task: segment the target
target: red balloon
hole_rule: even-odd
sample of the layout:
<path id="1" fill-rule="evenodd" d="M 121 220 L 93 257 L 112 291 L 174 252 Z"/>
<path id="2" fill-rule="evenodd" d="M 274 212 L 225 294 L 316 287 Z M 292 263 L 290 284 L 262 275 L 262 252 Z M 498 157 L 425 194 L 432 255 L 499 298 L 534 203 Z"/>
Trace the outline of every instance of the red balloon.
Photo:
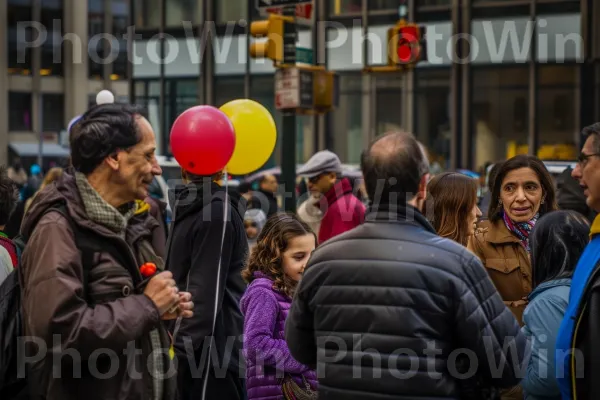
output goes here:
<path id="1" fill-rule="evenodd" d="M 225 113 L 212 106 L 195 106 L 182 113 L 175 121 L 171 129 L 170 140 L 172 153 L 182 168 L 191 173 L 204 176 L 210 176 L 224 169 L 231 158 L 235 148 L 235 131 L 232 123 Z"/>

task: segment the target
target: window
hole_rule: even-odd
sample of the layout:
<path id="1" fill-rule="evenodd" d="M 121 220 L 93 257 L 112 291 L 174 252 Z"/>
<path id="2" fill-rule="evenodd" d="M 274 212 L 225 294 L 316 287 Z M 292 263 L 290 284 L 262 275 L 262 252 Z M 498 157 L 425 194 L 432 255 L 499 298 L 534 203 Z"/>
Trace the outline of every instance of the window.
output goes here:
<path id="1" fill-rule="evenodd" d="M 167 149 L 163 147 L 163 138 L 161 134 L 162 130 L 160 126 L 160 81 L 139 81 L 134 83 L 134 103 L 144 108 L 146 112 L 148 120 L 153 128 L 155 135 L 158 149 L 157 154 L 166 154 Z"/>
<path id="2" fill-rule="evenodd" d="M 182 28 L 183 26 L 182 21 L 190 22 L 194 25 L 200 23 L 200 8 L 197 0 L 166 0 L 166 27 L 175 27 Z"/>
<path id="3" fill-rule="evenodd" d="M 387 132 L 401 130 L 402 128 L 402 116 L 403 112 L 402 105 L 402 99 L 403 95 L 402 88 L 402 75 L 381 75 L 375 77 L 376 87 L 375 113 L 376 129 L 376 134 L 381 135 Z"/>
<path id="4" fill-rule="evenodd" d="M 31 29 L 25 29 L 22 25 L 20 28 L 19 23 L 32 20 L 32 0 L 8 0 L 7 13 L 8 39 L 8 70 L 9 74 L 17 74 L 30 75 L 32 66 L 32 49 L 25 47 L 24 41 L 31 41 L 33 37 Z"/>
<path id="5" fill-rule="evenodd" d="M 105 59 L 104 46 L 106 40 L 102 39 L 104 31 L 105 15 L 104 5 L 105 0 L 88 0 L 88 32 L 89 48 L 88 52 L 89 60 L 89 77 L 95 79 L 103 79 L 103 64 L 101 60 Z"/>
<path id="6" fill-rule="evenodd" d="M 9 92 L 8 103 L 10 108 L 9 119 L 9 131 L 31 131 L 32 129 L 31 115 L 32 109 L 32 98 L 31 93 L 17 92 Z"/>
<path id="7" fill-rule="evenodd" d="M 340 90 L 339 107 L 334 110 L 331 115 L 331 128 L 333 139 L 333 150 L 340 158 L 343 162 L 350 163 L 360 163 L 360 154 L 363 148 L 362 121 L 362 86 L 361 73 L 356 74 L 340 75 Z"/>
<path id="8" fill-rule="evenodd" d="M 242 19 L 247 19 L 247 0 L 228 0 L 226 1 L 220 0 L 215 1 L 216 10 L 217 22 L 221 24 L 224 24 L 228 22 L 238 21 Z"/>
<path id="9" fill-rule="evenodd" d="M 113 34 L 116 39 L 112 43 L 112 52 L 114 60 L 112 64 L 112 71 L 111 80 L 123 80 L 128 78 L 127 40 L 125 38 L 129 24 L 129 0 L 112 0 L 111 4 L 112 12 L 112 26 Z"/>
<path id="10" fill-rule="evenodd" d="M 41 47 L 41 75 L 63 75 L 62 58 L 63 50 L 62 39 L 62 26 L 64 25 L 63 14 L 63 0 L 41 0 L 41 24 L 46 28 L 48 36 L 46 40 Z"/>
<path id="11" fill-rule="evenodd" d="M 579 135 L 578 126 L 578 106 L 580 85 L 577 70 L 578 66 L 552 65 L 552 66 L 539 66 L 538 85 L 538 103 L 537 107 L 538 123 L 538 144 L 537 155 L 542 159 L 565 160 L 573 160 L 577 157 Z"/>
<path id="12" fill-rule="evenodd" d="M 427 148 L 430 158 L 432 170 L 438 167 L 442 170 L 450 168 L 451 129 L 450 124 L 450 69 L 436 70 L 417 70 L 416 83 L 416 91 L 414 99 L 415 123 L 415 130 L 417 137 Z"/>
<path id="13" fill-rule="evenodd" d="M 64 96 L 61 94 L 42 94 L 42 116 L 43 122 L 42 124 L 44 132 L 59 132 L 65 128 L 64 115 Z"/>
<path id="14" fill-rule="evenodd" d="M 143 29 L 159 29 L 161 24 L 161 19 L 160 0 L 134 0 L 135 22 L 135 27 Z"/>
<path id="15" fill-rule="evenodd" d="M 450 6 L 451 4 L 451 0 L 420 0 L 416 3 L 418 7 L 429 6 Z"/>
<path id="16" fill-rule="evenodd" d="M 528 92 L 528 67 L 512 67 L 508 68 L 489 68 L 473 69 L 472 106 L 472 143 L 476 171 L 487 162 L 494 162 L 512 157 L 517 154 L 527 153 L 529 121 L 528 112 L 529 97 Z"/>

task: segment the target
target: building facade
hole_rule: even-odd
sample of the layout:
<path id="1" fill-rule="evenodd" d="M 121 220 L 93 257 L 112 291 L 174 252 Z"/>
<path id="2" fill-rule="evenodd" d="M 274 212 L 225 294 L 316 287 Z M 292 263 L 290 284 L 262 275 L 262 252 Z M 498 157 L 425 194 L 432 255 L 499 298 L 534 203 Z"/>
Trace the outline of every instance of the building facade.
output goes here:
<path id="1" fill-rule="evenodd" d="M 118 100 L 127 102 L 129 98 L 129 67 L 126 35 L 130 21 L 128 0 L 0 0 L 0 54 L 6 55 L 0 58 L 0 163 L 4 163 L 17 154 L 31 163 L 37 159 L 41 149 L 45 168 L 49 161 L 69 155 L 63 145 L 67 144 L 66 127 L 69 121 L 95 103 L 95 95 L 102 89 L 112 90 Z M 42 147 L 38 146 L 39 138 L 43 138 Z"/>
<path id="2" fill-rule="evenodd" d="M 582 127 L 599 119 L 600 71 L 596 60 L 599 54 L 598 27 L 591 22 L 600 19 L 600 2 L 588 0 L 407 0 L 409 19 L 427 27 L 427 61 L 407 73 L 363 74 L 365 66 L 382 65 L 386 61 L 387 31 L 398 19 L 400 0 L 317 0 L 314 21 L 299 28 L 298 46 L 313 49 L 315 62 L 340 74 L 340 101 L 337 110 L 320 117 L 299 116 L 296 131 L 298 161 L 303 162 L 316 150 L 327 148 L 339 154 L 345 163 L 358 163 L 361 150 L 375 137 L 391 130 L 402 129 L 412 131 L 428 147 L 431 157 L 444 168 L 477 168 L 524 151 L 548 159 L 573 159 L 581 143 L 579 131 Z M 274 69 L 268 61 L 248 59 L 248 47 L 252 39 L 247 36 L 248 21 L 261 19 L 253 0 L 137 0 L 131 2 L 131 13 L 137 36 L 133 44 L 131 100 L 146 105 L 158 133 L 161 152 L 168 154 L 169 127 L 180 112 L 195 104 L 221 105 L 230 100 L 243 97 L 255 99 L 270 109 L 280 127 L 281 114 L 274 109 Z M 277 151 L 270 164 L 277 164 L 280 156 Z"/>

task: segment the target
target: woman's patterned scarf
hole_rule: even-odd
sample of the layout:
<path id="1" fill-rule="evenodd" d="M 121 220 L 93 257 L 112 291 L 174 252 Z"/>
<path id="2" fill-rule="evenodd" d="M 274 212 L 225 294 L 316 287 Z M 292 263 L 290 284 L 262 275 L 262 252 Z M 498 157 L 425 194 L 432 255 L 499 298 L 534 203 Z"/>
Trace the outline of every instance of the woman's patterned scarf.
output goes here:
<path id="1" fill-rule="evenodd" d="M 539 217 L 539 213 L 534 216 L 531 220 L 524 222 L 514 222 L 508 217 L 507 213 L 503 212 L 503 219 L 505 224 L 509 231 L 516 235 L 520 239 L 521 243 L 528 253 L 530 253 L 529 236 L 531 231 L 535 225 Z"/>

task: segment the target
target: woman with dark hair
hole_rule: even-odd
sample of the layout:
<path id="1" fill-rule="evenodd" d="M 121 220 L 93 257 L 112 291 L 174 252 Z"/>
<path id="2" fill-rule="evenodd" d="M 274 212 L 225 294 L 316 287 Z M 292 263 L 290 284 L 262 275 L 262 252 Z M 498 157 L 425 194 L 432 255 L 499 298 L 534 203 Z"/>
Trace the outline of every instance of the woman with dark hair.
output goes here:
<path id="1" fill-rule="evenodd" d="M 483 222 L 469 243 L 469 248 L 481 259 L 497 289 L 505 302 L 513 312 L 516 318 L 522 323 L 522 314 L 527 303 L 527 298 L 532 288 L 532 278 L 530 258 L 529 234 L 540 216 L 558 209 L 555 198 L 555 192 L 552 178 L 541 160 L 534 156 L 518 155 L 504 162 L 499 169 L 493 184 L 491 202 L 488 214 L 488 221 Z"/>
<path id="2" fill-rule="evenodd" d="M 477 221 L 482 215 L 477 205 L 477 180 L 457 172 L 447 172 L 436 175 L 427 185 L 427 196 L 424 209 L 425 216 L 431 223 L 438 235 L 455 241 L 466 247 L 470 236 L 474 233 Z"/>
<path id="3" fill-rule="evenodd" d="M 527 400 L 561 399 L 561 393 L 555 377 L 555 345 L 558 332 L 568 305 L 571 281 L 574 270 L 589 240 L 589 223 L 583 215 L 573 211 L 556 211 L 542 217 L 536 225 L 531 234 L 532 291 L 529 296 L 529 302 L 523 316 L 524 323 L 523 332 L 532 339 L 532 352 L 527 369 L 527 374 L 521 383 Z"/>
<path id="4" fill-rule="evenodd" d="M 478 230 L 471 238 L 468 246 L 481 260 L 503 300 L 521 324 L 523 313 L 528 302 L 527 298 L 532 289 L 532 277 L 529 236 L 538 219 L 547 213 L 558 209 L 556 202 L 554 185 L 551 176 L 542 161 L 538 157 L 527 155 L 518 155 L 502 163 L 493 182 L 491 201 L 488 213 L 488 220 L 481 223 Z M 502 400 L 522 399 L 522 389 L 518 386 L 502 393 Z"/>

